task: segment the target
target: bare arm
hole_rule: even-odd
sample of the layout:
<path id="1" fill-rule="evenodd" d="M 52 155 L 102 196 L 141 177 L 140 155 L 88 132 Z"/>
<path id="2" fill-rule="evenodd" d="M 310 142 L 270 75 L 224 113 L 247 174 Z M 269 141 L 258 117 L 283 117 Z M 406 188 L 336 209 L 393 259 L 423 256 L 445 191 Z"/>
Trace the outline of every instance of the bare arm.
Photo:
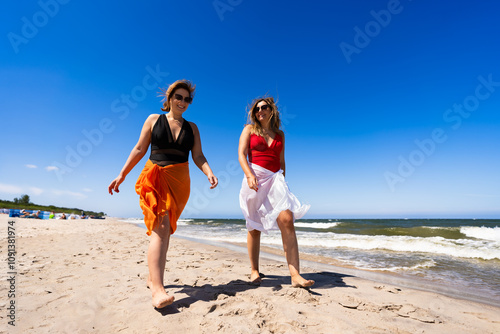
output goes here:
<path id="1" fill-rule="evenodd" d="M 128 174 L 135 166 L 144 156 L 147 152 L 151 139 L 151 133 L 152 127 L 160 115 L 155 114 L 151 114 L 146 120 L 142 128 L 141 133 L 139 139 L 137 143 L 132 150 L 119 175 L 119 176 L 112 181 L 108 188 L 109 193 L 112 195 L 114 191 L 118 193 L 119 191 L 119 186 L 125 179 Z"/>
<path id="2" fill-rule="evenodd" d="M 250 140 L 251 130 L 251 125 L 247 125 L 243 130 L 240 137 L 238 151 L 238 159 L 242 169 L 247 179 L 248 186 L 253 190 L 257 191 L 259 185 L 256 177 L 249 165 L 247 158 L 249 144 Z"/>
<path id="3" fill-rule="evenodd" d="M 283 169 L 283 176 L 285 176 L 286 167 L 285 160 L 285 136 L 283 132 L 284 131 L 279 131 L 279 133 L 282 138 L 283 147 L 281 152 L 280 155 L 280 167 L 282 171 Z"/>
<path id="4" fill-rule="evenodd" d="M 199 131 L 195 123 L 189 122 L 193 130 L 194 136 L 194 143 L 193 147 L 191 151 L 192 155 L 192 159 L 197 166 L 207 177 L 211 185 L 210 190 L 216 187 L 218 183 L 217 176 L 216 178 L 211 169 L 207 160 L 202 151 L 201 139 Z"/>

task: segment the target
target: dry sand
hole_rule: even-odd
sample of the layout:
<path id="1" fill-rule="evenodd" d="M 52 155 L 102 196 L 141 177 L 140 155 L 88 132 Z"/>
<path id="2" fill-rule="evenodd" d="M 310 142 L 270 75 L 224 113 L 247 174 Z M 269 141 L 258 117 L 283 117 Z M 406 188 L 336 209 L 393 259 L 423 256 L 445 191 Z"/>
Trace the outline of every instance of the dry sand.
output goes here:
<path id="1" fill-rule="evenodd" d="M 48 221 L 12 218 L 0 214 L 0 252 L 2 259 L 8 258 L 8 221 L 15 222 L 15 298 L 8 298 L 10 289 L 8 262 L 3 260 L 0 293 L 1 299 L 0 332 L 39 333 L 250 333 L 500 333 L 500 308 L 475 302 L 447 297 L 437 293 L 427 292 L 380 283 L 355 276 L 303 267 L 304 278 L 316 280 L 316 285 L 310 290 L 292 288 L 287 267 L 284 261 L 261 258 L 261 271 L 267 276 L 259 287 L 248 284 L 249 264 L 246 253 L 172 237 L 165 277 L 166 290 L 177 298 L 173 304 L 159 311 L 152 307 L 150 293 L 146 286 L 147 269 L 146 254 L 149 238 L 142 228 L 113 219 L 99 220 Z M 8 325 L 10 301 L 15 301 L 15 327 Z"/>

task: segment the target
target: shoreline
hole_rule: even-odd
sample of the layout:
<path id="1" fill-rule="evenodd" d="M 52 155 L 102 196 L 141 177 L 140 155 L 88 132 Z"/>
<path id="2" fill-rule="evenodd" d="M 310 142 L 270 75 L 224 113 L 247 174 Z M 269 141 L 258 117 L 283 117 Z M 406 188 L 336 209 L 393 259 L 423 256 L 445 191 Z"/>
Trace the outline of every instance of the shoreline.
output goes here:
<path id="1" fill-rule="evenodd" d="M 302 261 L 304 278 L 316 280 L 316 284 L 309 290 L 290 287 L 289 273 L 284 258 L 278 254 L 279 261 L 261 255 L 260 267 L 266 276 L 260 286 L 250 285 L 248 254 L 219 245 L 212 245 L 173 237 L 168 254 L 165 276 L 166 290 L 176 298 L 173 304 L 161 310 L 152 308 L 150 291 L 146 288 L 147 268 L 146 256 L 149 238 L 143 229 L 118 219 L 66 221 L 47 221 L 15 218 L 16 274 L 15 320 L 17 330 L 24 333 L 107 333 L 111 332 L 134 333 L 158 333 L 166 330 L 194 333 L 374 333 L 459 333 L 496 333 L 500 331 L 500 308 L 466 300 L 448 297 L 438 293 L 417 290 L 396 284 L 382 283 L 370 280 L 319 264 L 317 268 L 310 267 L 309 259 Z M 7 224 L 11 219 L 0 214 L 0 253 L 7 251 Z M 4 312 L 0 316 L 0 320 L 6 327 L 9 319 Z M 7 296 L 9 288 L 1 285 L 0 295 Z M 2 298 L 1 306 L 6 306 L 9 301 Z M 5 268 L 1 274 L 3 280 L 8 272 Z"/>

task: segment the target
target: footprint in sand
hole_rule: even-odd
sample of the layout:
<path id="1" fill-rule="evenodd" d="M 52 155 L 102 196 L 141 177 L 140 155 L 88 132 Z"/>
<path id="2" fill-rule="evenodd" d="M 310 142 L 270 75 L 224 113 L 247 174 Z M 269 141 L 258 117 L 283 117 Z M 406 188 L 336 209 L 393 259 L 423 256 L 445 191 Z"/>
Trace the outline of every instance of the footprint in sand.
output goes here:
<path id="1" fill-rule="evenodd" d="M 338 303 L 342 306 L 346 308 L 353 309 L 360 311 L 367 311 L 372 312 L 379 313 L 384 310 L 392 312 L 398 316 L 415 320 L 426 323 L 442 323 L 438 316 L 434 315 L 430 311 L 418 308 L 412 305 L 398 305 L 394 304 L 378 305 L 371 303 L 367 302 L 363 302 L 351 296 L 345 296 Z"/>
<path id="2" fill-rule="evenodd" d="M 340 298 L 341 300 L 337 302 L 342 306 L 346 308 L 352 309 L 356 309 L 363 303 L 357 299 L 351 296 L 346 296 L 342 298 Z"/>
<path id="3" fill-rule="evenodd" d="M 313 304 L 318 304 L 319 300 L 311 294 L 308 290 L 304 289 L 289 288 L 283 293 L 286 295 L 292 299 L 292 300 L 304 303 Z"/>
<path id="4" fill-rule="evenodd" d="M 442 320 L 439 319 L 439 316 L 433 315 L 430 311 L 423 309 L 418 308 L 412 305 L 403 305 L 400 310 L 395 313 L 399 316 L 416 320 L 426 323 L 442 323 Z"/>

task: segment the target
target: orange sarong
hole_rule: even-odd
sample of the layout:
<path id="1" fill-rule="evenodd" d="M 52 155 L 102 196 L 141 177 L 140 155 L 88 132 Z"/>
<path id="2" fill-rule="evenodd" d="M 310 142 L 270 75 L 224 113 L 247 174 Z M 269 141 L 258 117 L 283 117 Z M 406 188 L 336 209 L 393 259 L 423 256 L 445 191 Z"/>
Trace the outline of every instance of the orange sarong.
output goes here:
<path id="1" fill-rule="evenodd" d="M 170 165 L 164 167 L 154 164 L 148 160 L 137 181 L 135 187 L 137 193 L 140 197 L 140 205 L 143 211 L 145 224 L 147 228 L 147 234 L 150 235 L 152 231 L 165 215 L 168 214 L 170 222 L 170 231 L 172 235 L 177 227 L 177 221 L 187 202 L 190 194 L 189 162 Z"/>

